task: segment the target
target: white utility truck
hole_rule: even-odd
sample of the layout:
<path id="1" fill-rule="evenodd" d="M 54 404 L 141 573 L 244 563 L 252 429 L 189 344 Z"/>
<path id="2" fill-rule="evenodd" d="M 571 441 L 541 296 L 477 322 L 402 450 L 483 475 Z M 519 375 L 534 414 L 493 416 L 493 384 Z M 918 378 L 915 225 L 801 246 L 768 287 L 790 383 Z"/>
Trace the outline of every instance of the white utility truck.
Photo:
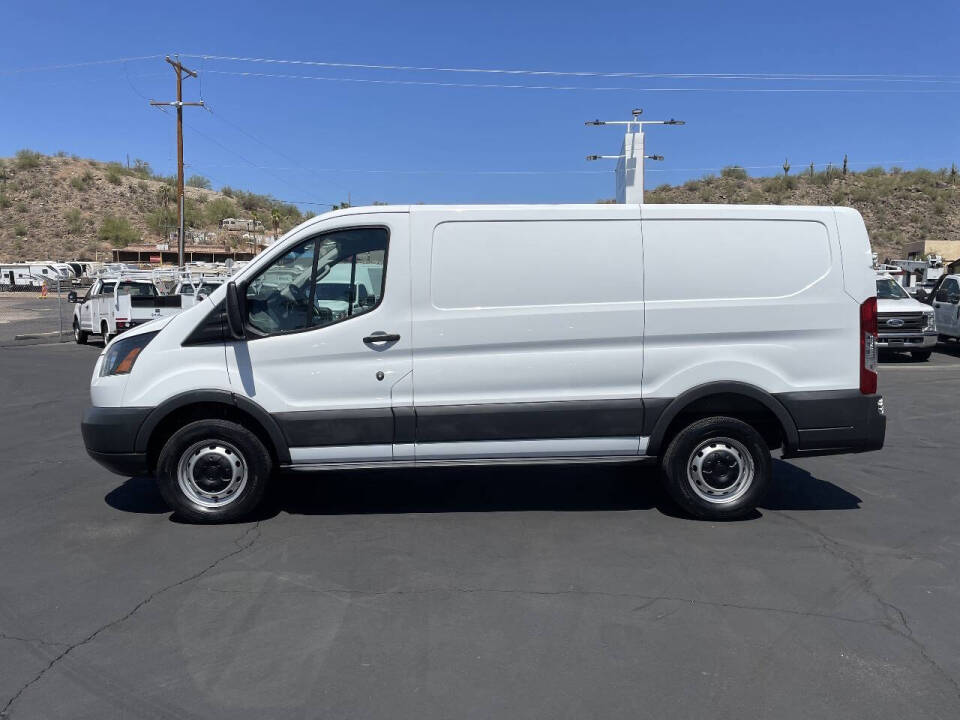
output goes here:
<path id="1" fill-rule="evenodd" d="M 882 351 L 903 351 L 910 352 L 913 358 L 922 361 L 928 360 L 937 342 L 938 335 L 933 308 L 911 297 L 901 285 L 888 273 L 879 273 L 876 281 L 878 305 L 878 348 Z"/>
<path id="2" fill-rule="evenodd" d="M 78 344 L 85 344 L 90 334 L 100 334 L 106 344 L 119 333 L 141 324 L 180 312 L 180 296 L 161 296 L 154 283 L 148 280 L 119 277 L 96 280 L 83 297 L 72 291 L 68 295 L 68 300 L 75 305 L 72 324 L 75 339 Z"/>
<path id="3" fill-rule="evenodd" d="M 226 278 L 222 276 L 184 276 L 176 285 L 171 294 L 180 298 L 181 308 L 186 309 L 191 307 L 211 294 L 225 282 Z"/>
<path id="4" fill-rule="evenodd" d="M 530 206 L 381 206 L 339 210 L 310 219 L 281 238 L 193 308 L 128 332 L 110 343 L 96 363 L 82 431 L 88 454 L 114 473 L 154 473 L 162 495 L 180 517 L 199 522 L 228 522 L 253 511 L 276 469 L 314 470 L 520 463 L 659 463 L 669 493 L 688 514 L 712 520 L 751 514 L 773 481 L 771 452 L 778 449 L 786 458 L 880 449 L 885 435 L 884 401 L 877 391 L 877 287 L 867 232 L 860 214 L 849 208 L 816 207 L 622 204 Z M 675 274 L 677 247 L 694 260 L 681 275 Z M 762 266 L 765 272 L 743 275 L 746 266 Z"/>

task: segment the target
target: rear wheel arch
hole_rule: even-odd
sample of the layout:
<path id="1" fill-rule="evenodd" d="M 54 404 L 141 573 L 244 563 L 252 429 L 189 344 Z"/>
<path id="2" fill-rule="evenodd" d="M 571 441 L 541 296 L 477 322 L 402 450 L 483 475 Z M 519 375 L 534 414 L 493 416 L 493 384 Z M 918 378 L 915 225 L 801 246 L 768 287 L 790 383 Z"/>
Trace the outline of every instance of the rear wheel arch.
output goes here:
<path id="1" fill-rule="evenodd" d="M 665 451 L 672 438 L 690 424 L 706 417 L 724 416 L 738 419 L 752 426 L 760 433 L 771 448 L 782 445 L 786 448 L 795 448 L 799 442 L 796 425 L 792 417 L 780 401 L 766 391 L 749 384 L 733 382 L 718 382 L 705 384 L 691 389 L 672 400 L 653 421 L 647 455 L 660 455 Z"/>
<path id="2" fill-rule="evenodd" d="M 254 433 L 269 450 L 275 465 L 290 464 L 290 455 L 288 445 L 276 421 L 256 403 L 226 391 L 198 391 L 175 396 L 157 407 L 147 416 L 137 434 L 136 450 L 147 454 L 148 467 L 153 471 L 164 444 L 169 437 L 180 428 L 191 422 L 202 419 L 220 419 L 229 420 L 241 425 Z"/>

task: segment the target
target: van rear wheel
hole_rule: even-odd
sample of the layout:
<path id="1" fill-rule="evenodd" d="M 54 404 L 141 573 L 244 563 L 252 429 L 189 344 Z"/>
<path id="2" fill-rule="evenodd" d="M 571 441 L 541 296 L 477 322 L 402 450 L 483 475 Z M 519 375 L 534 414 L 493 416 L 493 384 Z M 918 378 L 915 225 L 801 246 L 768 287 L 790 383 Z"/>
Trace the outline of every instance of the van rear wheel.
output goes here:
<path id="1" fill-rule="evenodd" d="M 80 328 L 79 323 L 75 320 L 73 324 L 73 327 L 75 342 L 82 345 L 87 343 L 88 339 L 88 332 L 84 331 Z"/>
<path id="2" fill-rule="evenodd" d="M 737 419 L 726 417 L 711 417 L 696 421 L 682 430 L 673 438 L 661 462 L 667 491 L 682 509 L 697 518 L 717 520 L 742 518 L 752 512 L 767 490 L 772 475 L 770 452 L 764 440 L 753 427 Z"/>
<path id="3" fill-rule="evenodd" d="M 249 515 L 262 500 L 272 469 L 271 455 L 259 438 L 241 425 L 225 420 L 211 419 L 192 422 L 175 432 L 164 445 L 157 462 L 157 480 L 160 493 L 177 515 L 192 522 L 205 523 L 231 522 Z"/>

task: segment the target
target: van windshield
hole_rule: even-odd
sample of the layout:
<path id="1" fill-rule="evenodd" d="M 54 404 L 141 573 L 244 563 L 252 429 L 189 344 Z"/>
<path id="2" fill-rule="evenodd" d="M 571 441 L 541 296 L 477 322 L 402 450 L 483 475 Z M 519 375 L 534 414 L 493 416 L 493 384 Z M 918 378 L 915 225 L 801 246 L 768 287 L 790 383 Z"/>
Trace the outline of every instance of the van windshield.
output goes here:
<path id="1" fill-rule="evenodd" d="M 909 296 L 906 292 L 895 280 L 888 278 L 881 278 L 876 281 L 877 287 L 877 298 L 880 300 L 892 300 L 908 298 Z"/>

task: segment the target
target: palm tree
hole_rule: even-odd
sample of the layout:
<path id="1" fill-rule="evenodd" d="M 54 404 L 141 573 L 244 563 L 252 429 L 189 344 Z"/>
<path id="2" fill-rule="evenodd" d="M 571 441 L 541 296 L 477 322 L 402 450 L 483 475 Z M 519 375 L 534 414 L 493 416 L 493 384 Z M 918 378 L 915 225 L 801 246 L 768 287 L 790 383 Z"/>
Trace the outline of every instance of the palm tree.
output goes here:
<path id="1" fill-rule="evenodd" d="M 259 217 L 257 211 L 252 211 L 251 214 L 253 221 L 253 234 L 254 240 L 255 254 L 259 253 L 259 236 L 257 233 L 257 226 L 259 222 Z"/>
<path id="2" fill-rule="evenodd" d="M 279 212 L 275 207 L 271 212 L 271 217 L 274 230 L 274 241 L 276 241 L 278 237 L 278 234 L 281 223 L 281 217 Z"/>

